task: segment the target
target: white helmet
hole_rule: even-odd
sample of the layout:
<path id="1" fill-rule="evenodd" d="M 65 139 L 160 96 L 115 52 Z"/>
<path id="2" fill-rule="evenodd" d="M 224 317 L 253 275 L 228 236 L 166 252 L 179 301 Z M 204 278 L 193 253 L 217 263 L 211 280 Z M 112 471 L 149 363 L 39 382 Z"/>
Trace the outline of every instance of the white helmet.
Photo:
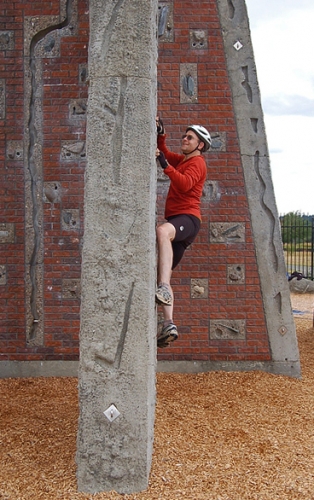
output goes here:
<path id="1" fill-rule="evenodd" d="M 187 127 L 186 131 L 191 130 L 195 132 L 195 133 L 198 137 L 204 144 L 203 152 L 204 150 L 204 152 L 208 150 L 211 146 L 211 138 L 209 133 L 206 128 L 200 125 L 192 125 Z"/>

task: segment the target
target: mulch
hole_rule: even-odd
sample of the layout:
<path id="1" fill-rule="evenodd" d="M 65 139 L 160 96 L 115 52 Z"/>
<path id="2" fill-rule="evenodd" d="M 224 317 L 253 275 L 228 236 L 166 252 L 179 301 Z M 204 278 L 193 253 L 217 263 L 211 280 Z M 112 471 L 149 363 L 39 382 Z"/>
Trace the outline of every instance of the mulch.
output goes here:
<path id="1" fill-rule="evenodd" d="M 203 374 L 157 374 L 157 397 L 154 451 L 149 486 L 146 491 L 130 495 L 107 492 L 92 495 L 77 492 L 75 456 L 78 412 L 77 378 L 0 379 L 1 406 L 0 411 L 0 500 L 46 499 L 81 500 L 127 499 L 132 500 L 178 499 L 235 500 L 314 500 L 314 332 L 310 315 L 295 318 L 301 356 L 302 380 L 260 372 L 214 372 Z"/>

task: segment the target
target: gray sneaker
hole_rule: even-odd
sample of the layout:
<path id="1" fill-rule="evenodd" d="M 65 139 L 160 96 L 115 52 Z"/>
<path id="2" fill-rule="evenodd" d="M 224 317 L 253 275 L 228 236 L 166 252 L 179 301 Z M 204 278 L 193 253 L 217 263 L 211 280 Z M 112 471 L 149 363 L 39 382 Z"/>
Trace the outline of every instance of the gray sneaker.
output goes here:
<path id="1" fill-rule="evenodd" d="M 172 305 L 172 296 L 169 289 L 167 285 L 163 283 L 162 283 L 158 285 L 155 296 L 156 302 L 160 304 L 167 305 Z"/>
<path id="2" fill-rule="evenodd" d="M 166 347 L 172 342 L 176 340 L 178 337 L 178 333 L 176 325 L 175 326 L 172 322 L 168 325 L 163 327 L 160 333 L 157 337 L 157 346 L 161 348 Z"/>

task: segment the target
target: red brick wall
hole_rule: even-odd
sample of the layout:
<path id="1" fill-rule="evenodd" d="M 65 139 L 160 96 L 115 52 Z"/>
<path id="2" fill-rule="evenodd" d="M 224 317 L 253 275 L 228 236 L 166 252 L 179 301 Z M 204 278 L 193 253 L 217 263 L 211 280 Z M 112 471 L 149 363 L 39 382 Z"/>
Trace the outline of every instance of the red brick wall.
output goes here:
<path id="1" fill-rule="evenodd" d="M 85 116 L 72 109 L 84 104 L 87 94 L 86 82 L 81 74 L 82 66 L 87 63 L 88 25 L 88 0 L 78 0 L 78 21 L 72 35 L 61 36 L 59 53 L 42 57 L 42 166 L 43 198 L 42 203 L 43 259 L 42 272 L 44 340 L 36 344 L 27 341 L 27 310 L 30 297 L 25 285 L 25 254 L 29 228 L 25 213 L 27 165 L 18 153 L 23 146 L 26 110 L 24 96 L 26 91 L 24 74 L 30 61 L 24 55 L 25 20 L 27 16 L 59 16 L 59 2 L 31 2 L 2 0 L 0 8 L 0 32 L 14 32 L 14 45 L 10 42 L 7 49 L 0 50 L 0 85 L 5 85 L 5 104 L 2 116 L 0 105 L 0 360 L 71 360 L 78 359 L 80 250 L 83 232 L 83 188 L 85 161 L 84 152 L 64 157 L 64 144 L 85 143 Z M 194 122 L 203 124 L 213 131 L 226 135 L 226 149 L 207 153 L 208 179 L 219 186 L 220 199 L 210 200 L 206 196 L 202 202 L 203 222 L 199 236 L 173 275 L 175 298 L 175 321 L 181 335 L 172 347 L 158 351 L 159 360 L 269 360 L 270 356 L 246 195 L 229 84 L 226 68 L 219 20 L 215 1 L 174 1 L 173 23 L 174 37 L 170 43 L 160 40 L 158 74 L 158 108 L 167 128 L 168 144 L 173 150 L 179 151 L 179 139 L 187 124 Z M 235 244 L 210 242 L 210 224 L 215 222 L 245 223 L 245 242 Z M 182 63 L 197 63 L 198 103 L 181 103 L 180 98 L 180 67 Z M 246 320 L 246 339 L 209 339 L 211 321 L 224 320 Z M 192 50 L 189 40 L 190 30 L 207 30 L 208 48 Z M 227 284 L 227 265 L 240 264 L 245 268 L 245 283 Z M 208 285 L 208 297 L 194 298 L 191 293 L 193 280 L 204 280 Z M 165 190 L 159 184 L 158 193 L 159 220 L 162 220 Z M 14 227 L 14 237 L 10 240 L 10 229 Z"/>
<path id="2" fill-rule="evenodd" d="M 48 57 L 42 57 L 42 163 L 43 199 L 42 204 L 43 216 L 41 221 L 43 236 L 43 304 L 44 338 L 40 345 L 26 341 L 26 303 L 30 298 L 25 286 L 25 275 L 27 268 L 24 263 L 25 249 L 28 228 L 25 218 L 25 188 L 26 151 L 24 151 L 24 162 L 18 159 L 11 159 L 6 152 L 12 141 L 23 141 L 24 123 L 26 112 L 24 105 L 24 69 L 28 72 L 29 58 L 23 59 L 23 39 L 25 35 L 24 19 L 28 16 L 59 16 L 59 2 L 31 2 L 2 0 L 0 11 L 0 31 L 14 31 L 14 49 L 0 51 L 0 79 L 5 79 L 6 89 L 5 117 L 1 120 L 0 211 L 0 224 L 14 223 L 14 243 L 0 243 L 0 264 L 6 267 L 6 283 L 0 286 L 1 321 L 0 332 L 0 360 L 72 360 L 78 358 L 79 346 L 79 293 L 73 295 L 73 280 L 80 279 L 80 249 L 83 231 L 83 190 L 85 162 L 84 155 L 71 161 L 61 159 L 62 144 L 85 140 L 85 116 L 72 119 L 69 109 L 73 101 L 87 98 L 87 85 L 80 77 L 80 64 L 87 64 L 88 34 L 89 25 L 87 0 L 77 0 L 78 22 L 71 36 L 61 36 L 58 52 L 53 58 L 47 50 Z M 77 227 L 64 228 L 63 221 L 64 215 L 75 210 Z M 53 189 L 58 185 L 61 196 L 52 204 L 46 197 L 47 187 Z"/>
<path id="3" fill-rule="evenodd" d="M 2 273 L 0 292 L 0 336 L 1 342 L 0 359 L 14 359 L 18 352 L 25 352 L 24 265 L 24 178 L 23 162 L 15 157 L 11 159 L 6 156 L 6 148 L 8 140 L 23 141 L 23 60 L 22 56 L 23 38 L 21 5 L 4 0 L 0 7 L 0 31 L 14 31 L 14 48 L 6 51 L 0 49 L 0 78 L 4 86 L 5 104 L 2 100 L 0 119 L 0 227 L 4 235 L 0 241 L 0 262 Z M 5 235 L 10 226 L 14 229 L 14 236 L 8 240 Z"/>
<path id="4" fill-rule="evenodd" d="M 212 151 L 205 155 L 208 166 L 208 179 L 219 184 L 220 198 L 212 201 L 205 199 L 202 204 L 203 223 L 198 237 L 173 274 L 173 287 L 175 296 L 174 319 L 179 331 L 179 339 L 170 347 L 159 350 L 159 360 L 196 360 L 229 361 L 270 360 L 270 355 L 252 234 L 250 216 L 245 188 L 230 88 L 226 66 L 221 32 L 216 3 L 211 0 L 187 2 L 189 1 L 174 1 L 173 17 L 174 41 L 161 41 L 159 45 L 158 88 L 158 110 L 164 121 L 168 138 L 167 143 L 175 151 L 180 152 L 180 138 L 188 124 L 197 123 L 204 125 L 212 132 L 226 133 L 226 151 Z M 210 223 L 245 223 L 245 243 L 211 243 L 210 238 Z M 180 98 L 180 64 L 197 63 L 198 103 L 181 103 Z M 245 320 L 246 339 L 232 338 L 232 333 L 227 340 L 209 338 L 210 323 L 216 320 L 224 325 L 226 320 Z M 204 49 L 191 48 L 189 35 L 192 30 L 208 30 L 208 47 Z M 245 270 L 245 282 L 240 284 L 227 284 L 227 266 L 240 264 Z M 191 298 L 191 279 L 202 279 L 208 281 L 208 298 Z M 159 187 L 159 221 L 163 220 L 164 188 Z"/>

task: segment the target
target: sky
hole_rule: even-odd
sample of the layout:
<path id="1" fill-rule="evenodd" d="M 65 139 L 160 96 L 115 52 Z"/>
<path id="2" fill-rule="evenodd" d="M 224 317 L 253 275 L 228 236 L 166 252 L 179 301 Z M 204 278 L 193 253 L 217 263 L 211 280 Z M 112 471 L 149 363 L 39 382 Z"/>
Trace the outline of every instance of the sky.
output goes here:
<path id="1" fill-rule="evenodd" d="M 250 25 L 253 48 L 262 102 L 271 166 L 272 176 L 277 206 L 279 214 L 297 211 L 306 214 L 314 215 L 314 156 L 313 152 L 314 138 L 314 0 L 246 0 Z"/>

